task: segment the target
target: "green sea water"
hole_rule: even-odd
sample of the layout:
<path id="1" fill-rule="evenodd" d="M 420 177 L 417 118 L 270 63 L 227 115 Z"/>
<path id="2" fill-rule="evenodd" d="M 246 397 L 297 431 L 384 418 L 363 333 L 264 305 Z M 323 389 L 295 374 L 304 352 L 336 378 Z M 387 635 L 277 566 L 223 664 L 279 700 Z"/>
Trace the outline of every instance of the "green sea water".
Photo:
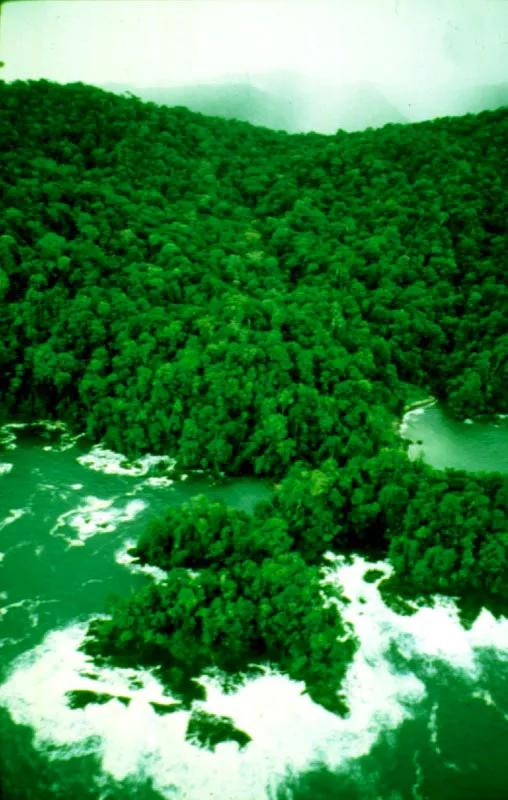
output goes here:
<path id="1" fill-rule="evenodd" d="M 469 420 L 462 422 L 455 421 L 446 407 L 437 403 L 426 408 L 417 408 L 407 414 L 400 432 L 411 441 L 408 454 L 413 459 L 421 454 L 425 461 L 438 469 L 449 467 L 477 472 L 493 470 L 508 473 L 508 419 L 499 418 L 497 421 Z"/>
<path id="2" fill-rule="evenodd" d="M 109 594 L 127 594 L 162 576 L 158 571 L 134 566 L 127 552 L 148 521 L 170 504 L 179 505 L 200 493 L 248 511 L 272 491 L 268 483 L 244 478 L 217 484 L 204 475 L 174 476 L 172 459 L 148 456 L 133 463 L 80 437 L 72 439 L 61 426 L 4 426 L 0 456 L 0 797 L 10 798 L 169 798 L 234 800 L 354 798 L 430 800 L 507 800 L 508 782 L 505 766 L 508 749 L 508 620 L 483 611 L 469 631 L 461 627 L 453 600 L 443 597 L 411 616 L 400 616 L 383 604 L 376 584 L 362 580 L 370 564 L 358 556 L 352 563 L 330 556 L 323 580 L 341 584 L 350 602 L 342 612 L 354 625 L 361 644 L 345 683 L 351 711 L 346 720 L 333 716 L 302 694 L 303 686 L 271 670 L 250 679 L 236 693 L 225 694 L 212 673 L 202 677 L 203 697 L 190 709 L 165 714 L 172 700 L 150 672 L 95 667 L 78 649 L 91 616 L 103 613 Z M 450 422 L 442 409 L 435 407 L 405 418 L 405 436 L 424 440 L 425 457 L 436 466 L 448 465 L 507 470 L 507 422 L 469 425 Z M 225 741 L 211 750 L 185 738 L 188 724 L 196 710 L 228 717 L 251 738 L 247 746 Z M 103 699 L 74 709 L 69 701 L 72 692 Z M 391 568 L 383 561 L 374 565 L 387 575 Z"/>

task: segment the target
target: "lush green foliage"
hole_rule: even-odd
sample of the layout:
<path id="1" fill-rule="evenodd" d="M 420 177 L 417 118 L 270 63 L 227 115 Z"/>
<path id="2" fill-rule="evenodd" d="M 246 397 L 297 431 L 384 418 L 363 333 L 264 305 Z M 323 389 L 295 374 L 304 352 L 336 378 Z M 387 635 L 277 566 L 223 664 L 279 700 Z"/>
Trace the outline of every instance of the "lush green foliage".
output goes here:
<path id="1" fill-rule="evenodd" d="M 122 703 L 125 707 L 130 704 L 130 698 L 126 696 L 112 695 L 108 693 L 103 693 L 87 690 L 71 690 L 66 692 L 69 707 L 73 709 L 82 709 L 91 704 L 103 705 L 115 699 Z"/>
<path id="2" fill-rule="evenodd" d="M 131 598 L 116 600 L 113 618 L 92 623 L 85 649 L 92 655 L 121 655 L 128 651 L 135 653 L 134 663 L 169 664 L 168 681 L 174 691 L 185 693 L 184 683 L 212 665 L 226 671 L 237 671 L 251 662 L 274 662 L 296 680 L 305 680 L 310 696 L 336 713 L 345 710 L 344 699 L 336 694 L 356 647 L 356 641 L 341 620 L 334 602 L 324 604 L 325 596 L 319 582 L 320 574 L 316 567 L 308 566 L 297 552 L 286 552 L 257 560 L 238 557 L 229 568 L 208 567 L 196 574 L 182 567 L 169 569 L 166 580 L 156 585 L 150 585 Z"/>
<path id="3" fill-rule="evenodd" d="M 506 584 L 508 561 L 508 477 L 494 473 L 471 475 L 463 471 L 447 469 L 443 474 L 433 474 L 419 484 L 390 540 L 389 557 L 399 576 L 410 580 L 416 586 L 425 590 L 442 589 L 459 594 L 471 588 L 488 590 L 493 593 L 508 596 Z"/>
<path id="4" fill-rule="evenodd" d="M 148 525 L 132 554 L 139 558 L 142 563 L 156 564 L 166 570 L 181 567 L 196 570 L 212 567 L 228 567 L 247 560 L 259 563 L 267 557 L 276 557 L 291 550 L 292 541 L 286 532 L 284 520 L 267 520 L 253 529 L 251 518 L 248 514 L 229 508 L 222 502 L 211 503 L 203 496 L 192 498 L 191 503 L 180 508 L 168 508 L 163 518 L 155 520 Z"/>
<path id="5" fill-rule="evenodd" d="M 198 499 L 181 511 L 170 510 L 141 537 L 137 557 L 168 569 L 167 581 L 117 603 L 112 619 L 91 626 L 90 653 L 135 651 L 139 660 L 165 661 L 175 682 L 212 664 L 227 667 L 257 659 L 271 660 L 305 682 L 314 698 L 336 708 L 329 686 L 338 686 L 356 645 L 333 608 L 322 606 L 318 565 L 325 550 L 369 549 L 388 553 L 399 575 L 421 589 L 462 591 L 471 586 L 502 594 L 508 571 L 508 491 L 506 477 L 435 471 L 420 463 L 410 463 L 391 423 L 411 397 L 411 383 L 446 401 L 458 417 L 508 411 L 507 161 L 508 109 L 335 136 L 286 134 L 115 96 L 81 84 L 62 86 L 43 81 L 0 85 L 2 222 L 0 241 L 0 416 L 56 416 L 129 456 L 148 451 L 174 455 L 182 469 L 203 469 L 233 475 L 251 471 L 281 481 L 271 501 L 259 504 L 253 517 Z"/>
<path id="6" fill-rule="evenodd" d="M 217 744 L 227 741 L 235 741 L 241 750 L 251 741 L 251 737 L 246 733 L 236 728 L 229 717 L 213 715 L 201 710 L 193 710 L 188 725 L 185 739 L 205 749 L 214 751 Z"/>

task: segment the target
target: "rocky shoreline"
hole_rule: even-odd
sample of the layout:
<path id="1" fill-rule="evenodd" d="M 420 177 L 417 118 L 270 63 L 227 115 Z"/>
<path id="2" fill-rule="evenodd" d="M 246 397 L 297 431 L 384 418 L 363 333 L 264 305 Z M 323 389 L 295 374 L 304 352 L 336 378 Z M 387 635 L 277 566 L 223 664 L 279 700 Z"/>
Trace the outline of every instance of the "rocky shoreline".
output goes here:
<path id="1" fill-rule="evenodd" d="M 423 408 L 428 406 L 436 402 L 436 397 L 429 395 L 428 397 L 422 400 L 419 400 L 404 406 L 404 413 L 408 413 L 408 412 L 416 409 L 417 408 Z"/>

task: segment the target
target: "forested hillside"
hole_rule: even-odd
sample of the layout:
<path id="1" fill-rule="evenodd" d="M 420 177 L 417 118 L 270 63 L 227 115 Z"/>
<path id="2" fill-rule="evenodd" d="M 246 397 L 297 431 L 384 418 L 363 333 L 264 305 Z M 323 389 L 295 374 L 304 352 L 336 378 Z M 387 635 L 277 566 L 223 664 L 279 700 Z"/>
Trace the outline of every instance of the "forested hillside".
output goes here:
<path id="1" fill-rule="evenodd" d="M 410 462 L 390 422 L 403 411 L 409 383 L 419 385 L 446 402 L 459 418 L 508 411 L 508 247 L 508 109 L 353 133 L 292 135 L 116 96 L 90 86 L 30 82 L 1 83 L 0 390 L 2 419 L 54 417 L 133 457 L 147 451 L 174 455 L 181 470 L 200 469 L 231 475 L 250 472 L 280 481 L 272 501 L 260 504 L 252 518 L 202 500 L 150 529 L 138 545 L 138 557 L 169 569 L 168 581 L 117 605 L 112 621 L 92 625 L 91 651 L 135 652 L 138 660 L 174 663 L 173 680 L 183 664 L 229 666 L 233 653 L 238 664 L 267 657 L 306 682 L 315 699 L 335 709 L 333 694 L 356 647 L 333 607 L 322 608 L 318 573 L 324 551 L 375 549 L 389 554 L 399 577 L 424 590 L 466 591 L 470 586 L 503 593 L 508 575 L 508 480 L 500 475 L 480 476 Z"/>

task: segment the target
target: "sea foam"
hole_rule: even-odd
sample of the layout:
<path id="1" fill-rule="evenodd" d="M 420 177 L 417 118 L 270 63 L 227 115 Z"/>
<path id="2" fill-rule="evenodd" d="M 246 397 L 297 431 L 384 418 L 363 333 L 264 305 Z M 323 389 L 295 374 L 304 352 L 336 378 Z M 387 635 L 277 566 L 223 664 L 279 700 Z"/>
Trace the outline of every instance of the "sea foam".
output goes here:
<path id="1" fill-rule="evenodd" d="M 468 631 L 461 627 L 454 601 L 436 596 L 434 608 L 419 608 L 413 616 L 399 616 L 383 604 L 377 583 L 367 583 L 362 579 L 367 568 L 378 568 L 387 576 L 392 570 L 386 562 L 370 563 L 358 557 L 349 565 L 344 558 L 330 555 L 323 581 L 342 586 L 351 603 L 342 605 L 343 617 L 353 625 L 361 643 L 343 684 L 351 713 L 344 720 L 315 705 L 303 691 L 305 686 L 271 670 L 249 681 L 234 694 L 225 694 L 214 677 L 202 677 L 208 700 L 194 704 L 208 712 L 231 717 L 236 727 L 248 733 L 253 739 L 243 751 L 233 742 L 220 744 L 214 753 L 201 750 L 185 740 L 189 711 L 157 716 L 150 702 L 171 702 L 148 670 L 137 673 L 143 688 L 132 688 L 132 670 L 98 669 L 99 680 L 91 681 L 80 674 L 91 668 L 87 657 L 77 649 L 87 628 L 80 623 L 49 634 L 42 644 L 16 661 L 8 679 L 0 688 L 0 701 L 17 723 L 35 727 L 35 745 L 43 749 L 56 746 L 53 758 L 98 752 L 106 772 L 119 781 L 142 770 L 153 778 L 155 788 L 168 798 L 173 797 L 175 785 L 188 800 L 201 800 L 205 791 L 210 800 L 241 797 L 245 800 L 260 800 L 268 795 L 290 770 L 295 773 L 308 769 L 317 758 L 331 769 L 343 768 L 352 760 L 369 752 L 383 731 L 396 729 L 404 720 L 413 716 L 426 695 L 426 685 L 410 670 L 397 671 L 387 654 L 394 643 L 405 660 L 416 658 L 434 665 L 440 660 L 474 677 L 482 670 L 476 657 L 481 647 L 505 648 L 508 637 L 508 619 L 496 620 L 485 610 Z M 117 700 L 72 711 L 66 703 L 65 691 L 85 689 L 130 697 L 128 708 Z M 117 561 L 126 558 L 117 552 Z"/>
<path id="2" fill-rule="evenodd" d="M 108 499 L 102 499 L 92 496 L 87 496 L 78 507 L 65 512 L 58 517 L 56 523 L 50 531 L 50 535 L 60 536 L 73 546 L 85 544 L 86 540 L 100 533 L 108 533 L 114 531 L 119 523 L 126 522 L 132 520 L 146 508 L 146 503 L 141 500 L 131 500 L 127 502 L 124 508 L 116 508 L 112 506 L 116 498 Z M 76 536 L 69 537 L 65 532 L 70 528 L 76 531 Z"/>
<path id="3" fill-rule="evenodd" d="M 135 477 L 140 477 L 148 474 L 150 470 L 161 464 L 165 464 L 167 470 L 171 470 L 175 465 L 177 461 L 169 456 L 161 455 L 146 455 L 131 462 L 126 459 L 122 454 L 105 448 L 101 445 L 97 445 L 90 450 L 90 452 L 77 458 L 78 463 L 93 470 L 107 474 L 129 475 Z"/>

